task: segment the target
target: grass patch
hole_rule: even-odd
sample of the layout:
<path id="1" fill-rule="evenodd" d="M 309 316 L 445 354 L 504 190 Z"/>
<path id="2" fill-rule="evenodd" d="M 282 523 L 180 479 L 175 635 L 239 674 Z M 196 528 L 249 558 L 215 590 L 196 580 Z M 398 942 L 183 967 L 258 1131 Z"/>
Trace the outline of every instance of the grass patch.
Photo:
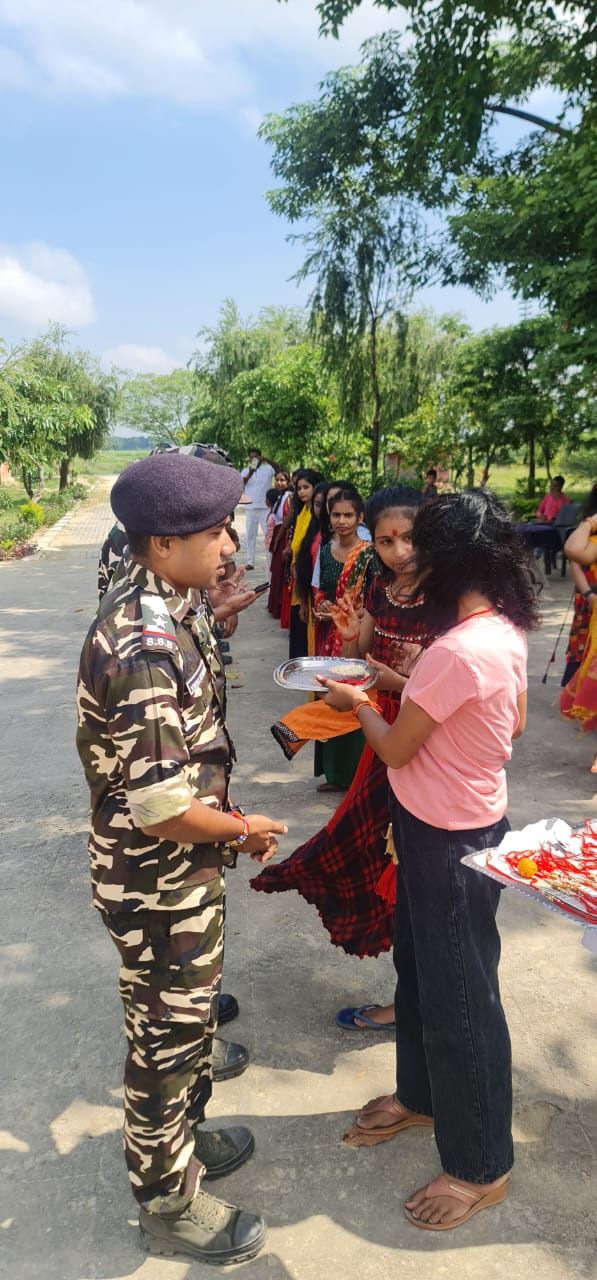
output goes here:
<path id="1" fill-rule="evenodd" d="M 60 494 L 57 477 L 45 485 L 39 501 L 31 501 L 20 483 L 0 487 L 0 560 L 19 558 L 31 553 L 35 548 L 35 535 L 42 529 L 50 527 L 63 517 L 77 502 L 87 497 L 87 487 L 79 483 Z"/>
<path id="2" fill-rule="evenodd" d="M 102 450 L 91 460 L 78 459 L 75 468 L 78 475 L 92 477 L 92 476 L 118 474 L 133 461 L 148 456 L 150 449 L 141 450 Z"/>

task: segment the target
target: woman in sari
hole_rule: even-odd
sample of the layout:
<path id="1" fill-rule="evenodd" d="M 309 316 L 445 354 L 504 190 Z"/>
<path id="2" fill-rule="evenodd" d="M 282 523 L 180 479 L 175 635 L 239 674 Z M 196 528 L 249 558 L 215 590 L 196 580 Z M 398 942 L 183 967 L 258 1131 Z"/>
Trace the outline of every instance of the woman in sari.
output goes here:
<path id="1" fill-rule="evenodd" d="M 313 606 L 313 595 L 312 582 L 315 564 L 319 556 L 322 540 L 322 534 L 326 527 L 326 511 L 325 502 L 328 486 L 325 481 L 315 486 L 310 506 L 311 520 L 301 544 L 294 567 L 295 588 L 300 600 L 299 616 L 307 624 L 307 656 L 314 656 L 316 652 L 316 625 Z"/>
<path id="2" fill-rule="evenodd" d="M 307 620 L 296 583 L 296 563 L 302 543 L 310 527 L 312 518 L 311 503 L 315 486 L 324 480 L 320 473 L 310 468 L 300 468 L 296 474 L 295 490 L 296 500 L 294 509 L 295 513 L 289 545 L 290 561 L 290 580 L 288 586 L 290 599 L 289 636 L 289 659 L 308 655 L 308 631 Z"/>
<path id="3" fill-rule="evenodd" d="M 291 508 L 290 477 L 288 472 L 278 468 L 274 478 L 274 484 L 278 497 L 272 509 L 274 527 L 269 550 L 271 555 L 270 574 L 270 587 L 267 608 L 271 616 L 280 619 L 286 561 L 283 554 L 286 543 L 286 537 Z"/>
<path id="4" fill-rule="evenodd" d="M 360 584 L 354 578 L 354 571 L 359 555 L 371 545 L 359 538 L 358 529 L 363 517 L 363 501 L 354 489 L 336 491 L 330 501 L 328 510 L 332 535 L 330 541 L 321 545 L 319 587 L 315 593 L 315 615 L 318 626 L 316 634 L 316 653 L 328 657 L 339 656 L 342 648 L 342 639 L 332 619 L 332 610 L 345 596 L 349 580 L 355 582 L 349 598 L 352 604 L 356 595 L 362 605 L 362 589 L 366 576 L 366 566 L 362 567 Z M 352 733 L 332 740 L 315 741 L 314 776 L 325 775 L 326 781 L 319 784 L 317 791 L 332 792 L 347 790 L 352 781 L 363 749 L 364 741 L 361 731 L 357 728 Z"/>
<path id="5" fill-rule="evenodd" d="M 565 668 L 561 683 L 563 688 L 569 683 L 578 670 L 584 655 L 593 607 L 597 598 L 597 565 L 581 565 L 571 560 L 571 576 L 575 587 L 573 620 L 571 625 L 565 657 Z M 587 518 L 597 514 L 597 483 L 592 489 L 582 508 L 582 518 Z"/>
<path id="6" fill-rule="evenodd" d="M 589 584 L 586 594 L 591 608 L 587 637 L 580 666 L 561 692 L 560 711 L 565 718 L 579 720 L 584 732 L 597 729 L 597 612 L 594 606 L 596 597 Z M 565 555 L 584 570 L 597 563 L 597 515 L 592 515 L 583 520 L 565 542 Z M 595 753 L 591 767 L 591 772 L 597 772 L 597 753 Z"/>

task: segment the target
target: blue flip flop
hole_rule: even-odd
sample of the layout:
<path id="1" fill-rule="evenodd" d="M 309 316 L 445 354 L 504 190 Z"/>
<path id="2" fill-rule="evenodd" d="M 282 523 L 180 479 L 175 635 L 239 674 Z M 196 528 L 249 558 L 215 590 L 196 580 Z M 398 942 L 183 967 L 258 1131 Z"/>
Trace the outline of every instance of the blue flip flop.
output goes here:
<path id="1" fill-rule="evenodd" d="M 336 1024 L 343 1029 L 350 1030 L 357 1030 L 361 1031 L 366 1030 L 385 1031 L 395 1029 L 395 1022 L 387 1023 L 380 1023 L 368 1017 L 365 1011 L 382 1007 L 377 1004 L 372 1005 L 364 1006 L 359 1008 L 351 1007 L 340 1010 L 336 1017 Z M 355 1023 L 357 1018 L 361 1020 L 366 1026 L 361 1027 Z"/>

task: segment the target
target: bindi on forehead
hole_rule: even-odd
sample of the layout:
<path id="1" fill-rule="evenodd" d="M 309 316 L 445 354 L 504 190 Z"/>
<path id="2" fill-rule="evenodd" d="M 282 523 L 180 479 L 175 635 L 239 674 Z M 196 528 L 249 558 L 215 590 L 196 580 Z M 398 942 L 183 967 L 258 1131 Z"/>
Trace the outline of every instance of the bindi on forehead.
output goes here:
<path id="1" fill-rule="evenodd" d="M 393 528 L 391 532 L 392 532 L 392 536 L 395 537 L 399 536 L 399 532 L 397 529 Z"/>

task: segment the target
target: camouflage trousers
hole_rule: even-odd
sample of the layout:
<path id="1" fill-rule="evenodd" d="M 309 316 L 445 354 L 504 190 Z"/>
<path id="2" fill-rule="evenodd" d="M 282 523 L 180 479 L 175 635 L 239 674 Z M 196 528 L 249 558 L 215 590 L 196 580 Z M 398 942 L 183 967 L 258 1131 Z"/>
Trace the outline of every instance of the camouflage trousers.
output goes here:
<path id="1" fill-rule="evenodd" d="M 152 911 L 101 914 L 121 957 L 120 992 L 123 1001 L 128 1048 L 124 1077 L 124 1149 L 133 1192 L 138 1202 L 155 1211 L 172 1206 L 176 1197 L 184 1193 L 185 1177 L 194 1149 L 193 1126 L 204 1119 L 204 1109 L 212 1093 L 211 1058 L 222 969 L 224 922 L 224 895 L 204 906 L 180 912 Z"/>

